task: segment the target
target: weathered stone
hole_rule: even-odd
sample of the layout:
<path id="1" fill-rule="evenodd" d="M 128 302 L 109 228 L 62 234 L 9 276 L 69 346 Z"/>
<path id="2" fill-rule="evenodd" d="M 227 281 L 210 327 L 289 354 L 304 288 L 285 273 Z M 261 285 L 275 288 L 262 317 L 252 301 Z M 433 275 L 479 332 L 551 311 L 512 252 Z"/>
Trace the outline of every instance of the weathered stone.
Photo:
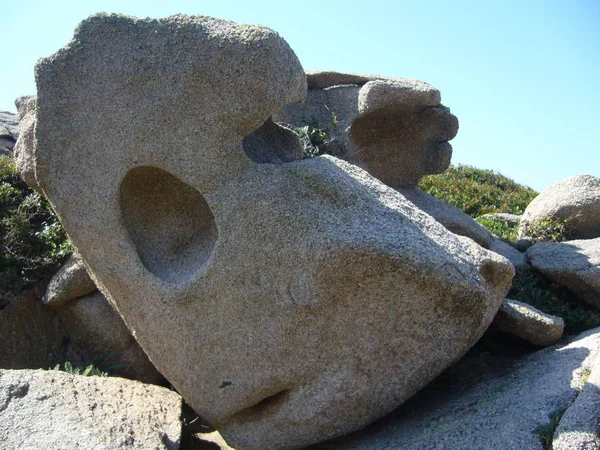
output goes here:
<path id="1" fill-rule="evenodd" d="M 496 327 L 505 332 L 516 336 L 538 346 L 547 346 L 555 344 L 562 336 L 564 328 L 564 320 L 559 317 L 544 313 L 531 305 L 515 300 L 509 299 L 505 299 L 494 319 L 493 323 Z"/>
<path id="2" fill-rule="evenodd" d="M 517 271 L 527 268 L 529 266 L 526 255 L 513 247 L 509 244 L 500 239 L 493 239 L 489 249 L 503 256 L 509 260 L 513 265 Z"/>
<path id="3" fill-rule="evenodd" d="M 158 21 L 99 15 L 82 22 L 69 46 L 37 64 L 36 175 L 69 235 L 97 281 L 157 367 L 200 414 L 216 426 L 233 446 L 245 449 L 296 448 L 359 428 L 399 405 L 467 351 L 487 328 L 507 291 L 514 272 L 508 261 L 467 239 L 452 234 L 401 196 L 357 167 L 328 156 L 284 164 L 257 164 L 242 149 L 244 138 L 262 126 L 277 108 L 302 98 L 306 88 L 304 72 L 288 45 L 271 30 L 201 17 L 176 16 Z M 164 116 L 170 117 L 177 132 L 164 134 Z"/>
<path id="4" fill-rule="evenodd" d="M 93 292 L 97 289 L 95 284 L 88 274 L 80 255 L 74 253 L 54 276 L 50 281 L 41 302 L 50 306 L 58 306 L 76 298 L 84 296 Z"/>
<path id="5" fill-rule="evenodd" d="M 15 139 L 17 139 L 19 134 L 18 129 L 18 123 L 17 116 L 13 113 L 5 111 L 0 111 L 0 128 L 5 128 L 11 136 Z"/>
<path id="6" fill-rule="evenodd" d="M 494 239 L 491 233 L 477 222 L 471 217 L 459 209 L 431 195 L 415 186 L 406 186 L 394 188 L 420 209 L 433 217 L 445 227 L 453 233 L 471 238 L 480 245 L 485 248 L 490 248 Z"/>
<path id="7" fill-rule="evenodd" d="M 414 450 L 446 450 L 499 449 L 544 450 L 540 437 L 542 428 L 548 428 L 552 416 L 568 407 L 563 417 L 569 417 L 571 407 L 578 409 L 577 401 L 585 375 L 594 364 L 600 349 L 600 329 L 596 328 L 574 338 L 572 342 L 541 350 L 525 358 L 509 359 L 502 355 L 464 359 L 399 409 L 369 427 L 340 439 L 315 446 L 309 449 L 347 450 L 384 450 L 391 449 Z M 594 419 L 590 417 L 586 422 L 586 431 Z M 597 395 L 593 409 L 597 411 Z"/>
<path id="8" fill-rule="evenodd" d="M 19 123 L 23 119 L 25 115 L 35 110 L 35 106 L 37 98 L 37 95 L 25 95 L 19 97 L 15 99 L 15 105 L 17 109 L 17 119 Z"/>
<path id="9" fill-rule="evenodd" d="M 92 376 L 88 377 L 71 375 L 60 371 L 0 370 L 0 440 L 4 449 L 74 449 L 91 448 L 101 450 L 124 449 L 178 449 L 181 435 L 181 397 L 176 393 L 164 388 L 118 378 Z"/>
<path id="10" fill-rule="evenodd" d="M 522 217 L 520 229 L 520 237 L 528 237 L 528 228 L 536 222 L 549 219 L 566 220 L 571 238 L 576 239 L 586 239 L 600 237 L 600 178 L 590 175 L 576 175 L 554 184 L 538 195 L 527 207 Z"/>
<path id="11" fill-rule="evenodd" d="M 583 376 L 585 383 L 581 392 L 563 415 L 554 435 L 552 450 L 597 450 L 600 446 L 600 404 L 598 400 L 600 396 L 600 352 L 596 351 L 593 357 L 594 361 L 586 371 Z M 586 374 L 589 375 L 585 381 Z"/>
<path id="12" fill-rule="evenodd" d="M 70 339 L 71 343 L 66 352 L 66 359 L 76 366 L 84 367 L 95 362 L 101 361 L 106 366 L 112 367 L 109 371 L 113 374 L 148 383 L 160 384 L 164 382 L 162 375 L 157 371 L 131 334 L 122 319 L 113 309 L 101 293 L 97 291 L 91 294 L 71 301 L 57 310 L 66 334 Z"/>
<path id="13" fill-rule="evenodd" d="M 14 158 L 17 169 L 24 182 L 34 189 L 40 190 L 35 173 L 35 163 L 34 158 L 35 136 L 36 108 L 36 96 L 30 96 L 28 97 L 21 97 L 17 99 L 16 104 L 18 108 L 20 120 L 19 123 L 20 134 L 14 149 Z"/>
<path id="14" fill-rule="evenodd" d="M 370 81 L 361 88 L 358 101 L 359 116 L 353 121 L 349 131 L 352 147 L 349 159 L 389 186 L 417 185 L 424 175 L 441 173 L 449 167 L 453 147 L 448 143 L 458 132 L 458 119 L 451 114 L 449 109 L 440 104 L 440 92 L 422 81 L 405 79 Z"/>
<path id="15" fill-rule="evenodd" d="M 263 125 L 254 132 L 244 138 L 242 145 L 246 154 L 253 162 L 260 163 L 270 163 L 281 164 L 294 161 L 301 160 L 303 156 L 303 147 L 297 135 L 291 130 L 274 123 L 270 117 Z"/>
<path id="16" fill-rule="evenodd" d="M 526 253 L 530 263 L 533 267 L 555 283 L 566 287 L 582 300 L 600 309 L 600 238 L 570 241 L 559 243 L 538 243 L 529 248 Z"/>
<path id="17" fill-rule="evenodd" d="M 0 368 L 9 369 L 36 368 L 48 368 L 63 360 L 64 355 L 63 344 L 63 335 L 60 330 L 58 317 L 50 310 L 44 307 L 40 301 L 31 294 L 24 294 L 22 298 L 15 299 L 11 302 L 0 306 Z"/>

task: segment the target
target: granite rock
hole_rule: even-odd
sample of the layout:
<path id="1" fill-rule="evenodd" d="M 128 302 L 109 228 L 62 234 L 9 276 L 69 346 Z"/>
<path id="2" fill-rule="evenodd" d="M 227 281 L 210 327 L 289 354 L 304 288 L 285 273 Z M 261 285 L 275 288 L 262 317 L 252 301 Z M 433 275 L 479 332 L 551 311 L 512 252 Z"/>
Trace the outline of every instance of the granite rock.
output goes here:
<path id="1" fill-rule="evenodd" d="M 50 306 L 58 306 L 64 304 L 73 299 L 84 296 L 93 292 L 97 289 L 93 281 L 89 276 L 80 255 L 74 252 L 49 282 L 42 300 L 43 303 Z"/>
<path id="2" fill-rule="evenodd" d="M 78 376 L 59 371 L 27 370 L 0 370 L 0 440 L 4 449 L 74 449 L 91 448 L 99 450 L 126 449 L 154 449 L 177 450 L 181 436 L 181 397 L 168 389 L 114 377 Z"/>
<path id="3" fill-rule="evenodd" d="M 534 268 L 555 283 L 566 287 L 582 300 L 600 309 L 600 238 L 569 241 L 558 243 L 537 243 L 529 248 L 526 253 L 530 263 Z"/>
<path id="4" fill-rule="evenodd" d="M 17 169 L 24 182 L 34 189 L 39 190 L 40 189 L 36 178 L 35 169 L 34 153 L 35 141 L 36 107 L 36 96 L 29 96 L 27 97 L 19 97 L 16 102 L 19 113 L 19 124 L 20 134 L 15 146 L 13 155 Z"/>
<path id="5" fill-rule="evenodd" d="M 283 39 L 269 29 L 196 16 L 141 20 L 122 16 L 95 15 L 81 23 L 70 45 L 36 65 L 38 92 L 35 159 L 37 179 L 103 293 L 113 303 L 151 360 L 198 413 L 218 428 L 231 445 L 240 449 L 296 448 L 357 429 L 395 408 L 468 351 L 489 325 L 507 291 L 514 272 L 508 260 L 450 232 L 403 197 L 357 167 L 329 156 L 280 164 L 254 162 L 245 154 L 242 142 L 287 103 L 302 100 L 306 92 L 306 78 L 298 60 Z M 164 135 L 164 116 L 170 117 L 177 132 Z"/>
<path id="6" fill-rule="evenodd" d="M 538 346 L 547 346 L 555 344 L 562 336 L 565 324 L 563 319 L 559 317 L 544 313 L 531 305 L 515 300 L 509 299 L 505 299 L 494 319 L 493 324 L 502 331 L 516 336 Z"/>

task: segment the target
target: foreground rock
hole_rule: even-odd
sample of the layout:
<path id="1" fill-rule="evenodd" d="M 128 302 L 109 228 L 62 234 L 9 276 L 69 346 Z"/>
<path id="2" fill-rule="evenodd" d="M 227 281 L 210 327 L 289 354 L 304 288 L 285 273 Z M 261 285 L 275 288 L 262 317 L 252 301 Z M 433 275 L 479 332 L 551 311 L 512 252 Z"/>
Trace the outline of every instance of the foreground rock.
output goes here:
<path id="1" fill-rule="evenodd" d="M 181 435 L 181 396 L 164 388 L 118 378 L 74 376 L 60 371 L 0 370 L 0 433 L 2 448 L 25 449 L 67 449 L 92 448 L 100 450 L 125 449 L 178 449 Z"/>
<path id="2" fill-rule="evenodd" d="M 552 439 L 553 430 L 548 427 L 550 417 L 564 410 L 565 423 L 560 422 L 558 429 L 567 439 L 566 430 L 571 432 L 570 443 L 574 444 L 573 433 L 577 431 L 587 434 L 585 440 L 598 441 L 597 417 L 577 416 L 586 421 L 580 429 L 570 418 L 572 407 L 574 412 L 581 411 L 578 400 L 580 395 L 587 397 L 581 399 L 593 415 L 597 410 L 597 397 L 592 400 L 589 395 L 597 390 L 596 381 L 600 351 L 600 328 L 582 334 L 569 343 L 545 349 L 524 358 L 512 359 L 500 355 L 474 359 L 466 358 L 401 408 L 369 427 L 346 437 L 311 448 L 334 450 L 381 450 L 388 449 L 423 450 L 454 449 L 459 450 L 496 449 L 542 450 L 541 433 Z M 582 386 L 591 369 L 591 385 Z M 570 447 L 557 447 L 562 449 L 581 448 L 574 445 Z"/>
<path id="3" fill-rule="evenodd" d="M 303 100 L 306 89 L 305 75 L 290 47 L 272 30 L 201 17 L 176 16 L 159 20 L 140 20 L 119 16 L 97 15 L 82 23 L 68 47 L 37 64 L 36 174 L 43 189 L 93 275 L 157 367 L 200 414 L 219 429 L 231 444 L 242 449 L 296 448 L 360 428 L 398 406 L 465 353 L 487 328 L 507 291 L 514 272 L 507 260 L 451 233 L 400 195 L 358 168 L 329 156 L 284 164 L 257 164 L 243 153 L 243 139 L 254 132 L 269 133 L 268 117 L 287 103 Z M 165 113 L 176 125 L 175 133 L 164 134 Z M 125 120 L 114 122 L 115 111 Z"/>
<path id="4" fill-rule="evenodd" d="M 80 255 L 74 252 L 65 263 L 49 282 L 42 300 L 44 304 L 55 307 L 63 305 L 76 298 L 90 294 L 96 290 L 96 286 L 89 276 Z"/>
<path id="5" fill-rule="evenodd" d="M 554 435 L 552 446 L 553 450 L 597 450 L 600 446 L 600 403 L 598 400 L 600 397 L 600 359 L 597 352 L 593 364 L 584 373 L 584 381 L 587 374 L 587 379 L 582 390 L 573 403 L 565 412 L 562 417 Z"/>
<path id="6" fill-rule="evenodd" d="M 531 305 L 511 299 L 505 299 L 492 323 L 502 331 L 512 334 L 535 345 L 542 346 L 548 346 L 556 343 L 562 336 L 565 324 L 563 319 L 540 311 Z"/>
<path id="7" fill-rule="evenodd" d="M 529 235 L 528 229 L 537 222 L 550 219 L 561 220 L 566 220 L 570 235 L 574 239 L 587 239 L 600 237 L 600 178 L 590 175 L 577 175 L 556 183 L 539 194 L 527 207 L 522 217 L 520 225 L 520 236 L 525 237 Z"/>
<path id="8" fill-rule="evenodd" d="M 578 298 L 600 309 L 600 238 L 595 239 L 577 240 L 558 243 L 538 243 L 529 248 L 526 254 L 532 266 L 556 284 L 564 286 L 575 294 Z"/>

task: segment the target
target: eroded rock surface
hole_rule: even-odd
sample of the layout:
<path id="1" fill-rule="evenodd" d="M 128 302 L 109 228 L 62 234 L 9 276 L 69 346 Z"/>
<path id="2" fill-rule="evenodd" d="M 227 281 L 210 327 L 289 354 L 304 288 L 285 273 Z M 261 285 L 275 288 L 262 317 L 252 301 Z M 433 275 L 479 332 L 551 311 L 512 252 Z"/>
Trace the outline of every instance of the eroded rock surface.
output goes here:
<path id="1" fill-rule="evenodd" d="M 91 448 L 101 450 L 124 449 L 154 449 L 177 450 L 181 436 L 181 396 L 167 389 L 118 378 L 74 376 L 64 372 L 36 370 L 0 370 L 0 441 L 3 449 L 74 449 Z"/>
<path id="2" fill-rule="evenodd" d="M 20 133 L 15 146 L 13 155 L 17 169 L 25 182 L 34 189 L 39 190 L 39 188 L 35 173 L 34 148 L 35 144 L 36 96 L 19 97 L 15 102 L 18 108 L 19 126 Z"/>
<path id="3" fill-rule="evenodd" d="M 36 172 L 38 180 L 93 275 L 159 370 L 203 417 L 216 426 L 233 446 L 240 449 L 296 448 L 357 429 L 397 407 L 467 351 L 488 327 L 508 289 L 514 270 L 507 260 L 447 230 L 400 195 L 355 166 L 328 156 L 290 163 L 262 164 L 244 153 L 243 139 L 262 127 L 276 110 L 305 96 L 307 83 L 301 65 L 283 39 L 269 29 L 202 17 L 175 16 L 158 20 L 141 20 L 120 16 L 96 15 L 82 22 L 69 46 L 37 64 Z M 174 133 L 164 134 L 164 117 L 171 117 Z"/>

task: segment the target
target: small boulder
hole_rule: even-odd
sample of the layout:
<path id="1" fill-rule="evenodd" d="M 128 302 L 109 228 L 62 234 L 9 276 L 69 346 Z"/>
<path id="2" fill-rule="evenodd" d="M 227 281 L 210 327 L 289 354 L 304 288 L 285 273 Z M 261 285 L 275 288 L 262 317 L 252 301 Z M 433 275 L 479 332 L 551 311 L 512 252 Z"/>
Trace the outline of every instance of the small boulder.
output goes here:
<path id="1" fill-rule="evenodd" d="M 101 450 L 124 449 L 154 449 L 177 450 L 181 437 L 181 426 L 180 419 L 182 400 L 178 394 L 165 388 L 113 377 L 78 376 L 59 371 L 27 370 L 0 370 L 0 437 L 2 449 L 70 449 L 91 448 Z"/>
<path id="2" fill-rule="evenodd" d="M 478 219 L 487 219 L 496 221 L 504 223 L 511 226 L 516 226 L 520 223 L 522 215 L 513 214 L 507 213 L 489 213 L 478 217 Z"/>
<path id="3" fill-rule="evenodd" d="M 538 195 L 527 207 L 522 217 L 519 233 L 521 238 L 529 236 L 529 228 L 537 222 L 550 219 L 566 221 L 570 237 L 574 239 L 587 239 L 600 237 L 600 178 L 590 175 L 577 175 L 561 181 L 551 186 Z"/>
<path id="4" fill-rule="evenodd" d="M 557 342 L 562 336 L 564 328 L 564 320 L 559 317 L 544 313 L 531 305 L 515 300 L 509 299 L 505 299 L 502 304 L 492 323 L 502 331 L 516 336 L 538 346 L 548 346 Z"/>
<path id="5" fill-rule="evenodd" d="M 53 277 L 48 284 L 46 291 L 42 299 L 43 303 L 53 307 L 62 305 L 75 298 L 84 296 L 93 292 L 97 289 L 95 284 L 89 275 L 85 267 L 81 256 L 76 253 L 74 253 Z"/>
<path id="6" fill-rule="evenodd" d="M 529 248 L 526 253 L 530 263 L 533 267 L 555 283 L 564 286 L 582 300 L 600 309 L 600 238 L 570 241 L 559 243 L 538 243 Z"/>

